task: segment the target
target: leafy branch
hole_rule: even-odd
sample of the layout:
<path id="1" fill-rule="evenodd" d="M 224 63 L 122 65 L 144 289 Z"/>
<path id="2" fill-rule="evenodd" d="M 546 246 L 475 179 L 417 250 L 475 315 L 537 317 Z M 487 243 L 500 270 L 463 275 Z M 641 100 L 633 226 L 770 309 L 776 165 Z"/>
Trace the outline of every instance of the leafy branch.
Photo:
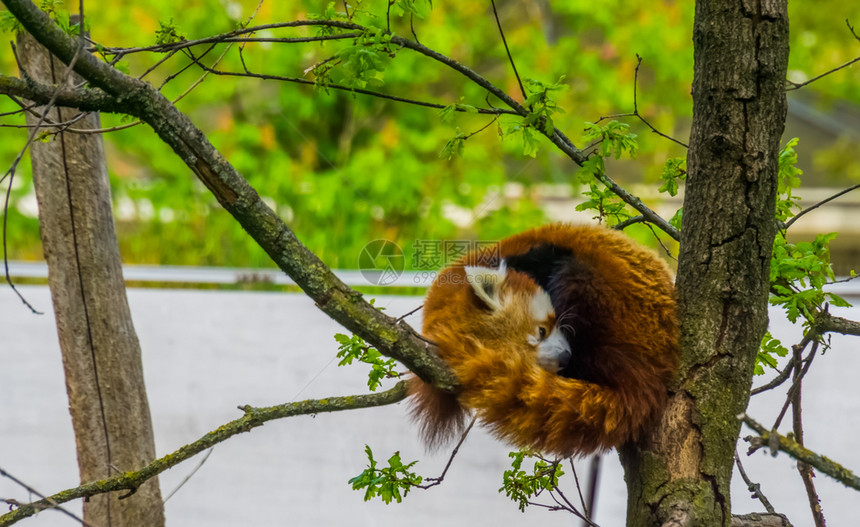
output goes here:
<path id="1" fill-rule="evenodd" d="M 503 475 L 503 486 L 498 490 L 518 504 L 520 511 L 524 512 L 526 507 L 531 504 L 531 500 L 545 491 L 550 491 L 557 487 L 559 479 L 564 473 L 559 462 L 550 463 L 540 457 L 536 459 L 531 471 L 522 470 L 522 465 L 526 457 L 535 457 L 533 453 L 525 450 L 521 450 L 507 454 L 512 458 L 511 468 L 505 471 Z"/>
<path id="2" fill-rule="evenodd" d="M 370 365 L 371 370 L 368 376 L 368 386 L 371 391 L 375 391 L 380 386 L 382 379 L 398 377 L 400 375 L 395 371 L 396 363 L 395 359 L 383 359 L 383 355 L 376 349 L 367 345 L 366 341 L 357 335 L 348 336 L 344 334 L 338 333 L 334 337 L 339 344 L 339 350 L 336 356 L 341 359 L 338 366 L 350 365 L 355 360 Z"/>
<path id="3" fill-rule="evenodd" d="M 243 416 L 223 425 L 173 452 L 155 460 L 138 470 L 122 473 L 110 478 L 84 484 L 77 487 L 65 490 L 32 503 L 20 504 L 13 510 L 0 517 L 0 527 L 6 527 L 46 509 L 80 498 L 87 498 L 104 493 L 124 490 L 128 492 L 119 498 L 130 496 L 146 481 L 201 452 L 238 434 L 249 431 L 272 420 L 295 416 L 359 409 L 394 404 L 404 399 L 408 394 L 406 381 L 401 381 L 391 389 L 380 393 L 330 398 L 289 403 L 267 407 L 240 406 Z"/>
<path id="4" fill-rule="evenodd" d="M 838 295 L 823 288 L 835 279 L 830 259 L 829 245 L 837 233 L 818 234 L 814 240 L 791 243 L 787 241 L 785 230 L 780 230 L 775 237 L 772 253 L 770 271 L 771 294 L 770 303 L 783 309 L 792 324 L 802 317 L 804 321 L 805 333 L 820 341 L 822 333 L 815 328 L 816 318 L 827 311 L 822 307 L 828 304 L 844 307 L 851 305 Z M 779 152 L 778 189 L 776 208 L 776 221 L 785 228 L 793 222 L 800 198 L 792 192 L 800 187 L 802 171 L 795 166 L 798 159 L 795 149 L 798 139 L 793 137 Z M 788 349 L 768 333 L 764 338 L 757 356 L 755 372 L 762 375 L 765 366 L 775 368 L 777 363 L 776 357 L 785 357 Z"/>
<path id="5" fill-rule="evenodd" d="M 583 520 L 585 526 L 598 527 L 589 517 L 588 511 L 581 511 L 569 501 L 559 487 L 559 480 L 564 474 L 560 460 L 551 461 L 529 450 L 520 450 L 507 454 L 512 458 L 511 467 L 503 473 L 503 486 L 498 490 L 516 502 L 520 511 L 524 513 L 527 506 L 536 506 L 545 508 L 552 511 L 566 511 Z M 546 492 L 553 501 L 553 505 L 532 501 Z M 526 459 L 535 459 L 530 471 L 524 470 L 522 466 Z M 585 509 L 584 501 L 581 506 Z"/>
<path id="6" fill-rule="evenodd" d="M 377 468 L 377 463 L 369 446 L 365 445 L 365 450 L 369 463 L 368 468 L 358 475 L 348 480 L 354 490 L 365 489 L 364 501 L 368 501 L 375 497 L 380 497 L 385 504 L 390 504 L 393 499 L 399 504 L 410 490 L 421 484 L 423 478 L 410 470 L 418 461 L 414 461 L 404 464 L 401 459 L 399 452 L 395 452 L 388 460 L 388 467 Z"/>

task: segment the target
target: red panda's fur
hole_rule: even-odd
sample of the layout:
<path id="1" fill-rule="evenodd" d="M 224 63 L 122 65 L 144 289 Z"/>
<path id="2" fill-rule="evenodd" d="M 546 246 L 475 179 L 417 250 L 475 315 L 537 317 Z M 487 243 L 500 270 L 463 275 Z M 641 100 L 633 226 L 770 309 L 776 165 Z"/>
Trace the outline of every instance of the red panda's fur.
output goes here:
<path id="1" fill-rule="evenodd" d="M 670 272 L 662 260 L 621 233 L 600 227 L 551 224 L 501 240 L 497 248 L 472 253 L 440 273 L 429 290 L 424 306 L 423 334 L 438 345 L 439 353 L 459 378 L 463 390 L 452 395 L 414 378 L 411 383 L 413 414 L 420 422 L 425 439 L 432 447 L 461 431 L 469 409 L 496 435 L 516 445 L 560 456 L 580 455 L 605 450 L 639 437 L 666 401 L 668 384 L 677 368 L 677 328 L 674 288 Z M 565 271 L 536 278 L 515 268 L 507 270 L 506 293 L 522 299 L 501 315 L 486 308 L 465 278 L 464 265 L 499 265 L 492 251 L 497 250 L 502 259 L 513 261 L 542 245 L 564 249 Z M 530 330 L 526 303 L 538 286 L 536 281 L 549 288 L 559 326 L 567 329 L 574 362 L 566 377 L 540 368 L 533 350 L 521 344 Z"/>

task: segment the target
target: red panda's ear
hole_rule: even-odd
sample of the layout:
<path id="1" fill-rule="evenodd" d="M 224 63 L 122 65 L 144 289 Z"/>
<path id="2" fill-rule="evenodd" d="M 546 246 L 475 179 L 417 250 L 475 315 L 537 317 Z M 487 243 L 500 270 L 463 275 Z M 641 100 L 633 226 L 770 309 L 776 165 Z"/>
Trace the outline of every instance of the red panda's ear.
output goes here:
<path id="1" fill-rule="evenodd" d="M 501 285 L 504 281 L 506 272 L 506 267 L 503 260 L 498 269 L 482 267 L 468 266 L 464 267 L 468 283 L 470 284 L 478 298 L 494 311 L 500 310 L 502 306 L 501 303 L 499 293 Z"/>

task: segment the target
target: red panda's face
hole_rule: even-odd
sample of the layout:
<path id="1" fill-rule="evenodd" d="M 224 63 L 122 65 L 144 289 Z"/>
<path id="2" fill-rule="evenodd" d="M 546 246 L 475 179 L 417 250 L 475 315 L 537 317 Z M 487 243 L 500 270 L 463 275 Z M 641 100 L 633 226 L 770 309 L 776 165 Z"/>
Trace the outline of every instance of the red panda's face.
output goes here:
<path id="1" fill-rule="evenodd" d="M 549 295 L 525 274 L 509 269 L 503 263 L 498 269 L 468 266 L 464 268 L 467 280 L 477 300 L 477 315 L 470 330 L 477 337 L 486 342 L 495 342 L 496 349 L 530 354 L 541 367 L 555 374 L 569 364 L 571 352 L 568 342 L 556 325 L 556 317 Z"/>

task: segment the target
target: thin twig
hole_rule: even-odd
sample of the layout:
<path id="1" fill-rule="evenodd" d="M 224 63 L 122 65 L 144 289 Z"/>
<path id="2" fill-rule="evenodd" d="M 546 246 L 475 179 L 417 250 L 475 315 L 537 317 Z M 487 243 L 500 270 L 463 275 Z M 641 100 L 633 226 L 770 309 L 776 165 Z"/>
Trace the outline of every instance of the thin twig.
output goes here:
<path id="1" fill-rule="evenodd" d="M 826 523 L 821 509 L 820 500 L 813 481 L 814 473 L 809 465 L 801 461 L 797 461 L 796 466 L 803 482 L 809 502 L 810 508 L 816 527 L 826 527 Z M 792 427 L 795 441 L 803 447 L 802 404 L 802 379 L 808 366 L 802 371 L 795 367 L 794 374 L 794 381 L 796 388 L 791 398 L 792 414 Z M 801 360 L 802 349 L 796 348 L 793 351 L 793 357 L 796 363 Z M 813 353 L 815 352 L 817 341 L 813 345 Z"/>
<path id="2" fill-rule="evenodd" d="M 597 499 L 598 485 L 602 456 L 596 454 L 592 459 L 589 471 L 589 485 L 587 493 L 588 499 L 585 507 L 585 514 L 589 520 L 593 517 L 595 512 Z"/>
<path id="3" fill-rule="evenodd" d="M 440 476 L 436 478 L 426 478 L 426 481 L 430 481 L 430 483 L 425 485 L 420 484 L 415 486 L 422 489 L 429 489 L 442 483 L 454 459 L 467 436 L 476 422 L 477 416 L 473 416 L 472 420 L 463 432 L 460 439 L 454 448 Z"/>
<path id="4" fill-rule="evenodd" d="M 785 382 L 789 377 L 795 365 L 793 357 L 792 357 L 781 372 L 772 380 L 766 384 L 756 388 L 752 389 L 750 395 L 753 396 L 766 391 L 776 388 Z"/>
<path id="5" fill-rule="evenodd" d="M 196 473 L 206 462 L 209 458 L 214 450 L 214 447 L 209 449 L 205 455 L 201 460 L 187 476 L 164 498 L 162 503 L 164 504 L 184 486 Z"/>
<path id="6" fill-rule="evenodd" d="M 636 53 L 637 62 L 634 73 L 633 99 L 634 109 L 633 113 L 627 113 L 602 116 L 595 122 L 598 123 L 606 119 L 624 117 L 636 117 L 654 133 L 679 145 L 685 148 L 690 148 L 687 144 L 666 134 L 661 132 L 646 119 L 641 115 L 638 109 L 638 95 L 637 97 L 639 71 L 642 61 L 642 57 Z"/>
<path id="7" fill-rule="evenodd" d="M 790 86 L 786 87 L 786 91 L 796 90 L 808 85 L 820 79 L 850 66 L 860 61 L 860 56 L 859 56 L 849 61 L 826 72 L 816 76 L 802 83 L 797 83 L 786 79 L 786 83 Z"/>
<path id="8" fill-rule="evenodd" d="M 573 459 L 572 457 L 568 459 L 570 464 L 571 469 L 579 498 L 584 514 L 588 517 L 590 517 L 590 507 L 587 506 L 581 489 L 581 485 L 578 476 Z"/>
<path id="9" fill-rule="evenodd" d="M 819 344 L 819 340 L 815 339 L 812 342 L 812 348 L 804 361 L 806 363 L 802 370 L 798 371 L 798 367 L 793 368 L 795 373 L 792 384 L 787 393 L 786 400 L 772 428 L 774 431 L 778 428 L 786 412 L 788 407 L 793 399 L 799 391 L 801 386 L 801 381 L 809 370 L 813 359 L 818 349 Z M 799 359 L 796 358 L 802 350 L 798 344 L 793 347 L 795 355 L 795 362 L 797 363 Z"/>
<path id="10" fill-rule="evenodd" d="M 510 51 L 508 44 L 507 44 L 503 29 L 501 24 L 494 0 L 491 0 L 491 4 L 495 20 L 497 24 L 502 42 L 506 51 L 510 65 L 511 65 L 521 91 L 524 100 L 528 98 L 528 95 L 525 90 Z"/>
<path id="11" fill-rule="evenodd" d="M 402 315 L 395 320 L 396 323 L 398 323 L 422 309 L 424 306 L 423 302 L 422 304 L 410 311 L 403 315 Z"/>
<path id="12" fill-rule="evenodd" d="M 774 507 L 762 492 L 761 489 L 760 484 L 752 482 L 745 471 L 738 453 L 736 450 L 734 454 L 736 465 L 743 480 L 747 485 L 748 489 L 762 504 L 768 513 L 772 514 L 776 514 Z"/>
<path id="13" fill-rule="evenodd" d="M 813 205 L 802 210 L 791 219 L 785 223 L 784 229 L 786 230 L 802 216 L 818 208 L 825 204 L 838 198 L 856 189 L 860 188 L 860 184 L 858 184 L 841 191 Z"/>

